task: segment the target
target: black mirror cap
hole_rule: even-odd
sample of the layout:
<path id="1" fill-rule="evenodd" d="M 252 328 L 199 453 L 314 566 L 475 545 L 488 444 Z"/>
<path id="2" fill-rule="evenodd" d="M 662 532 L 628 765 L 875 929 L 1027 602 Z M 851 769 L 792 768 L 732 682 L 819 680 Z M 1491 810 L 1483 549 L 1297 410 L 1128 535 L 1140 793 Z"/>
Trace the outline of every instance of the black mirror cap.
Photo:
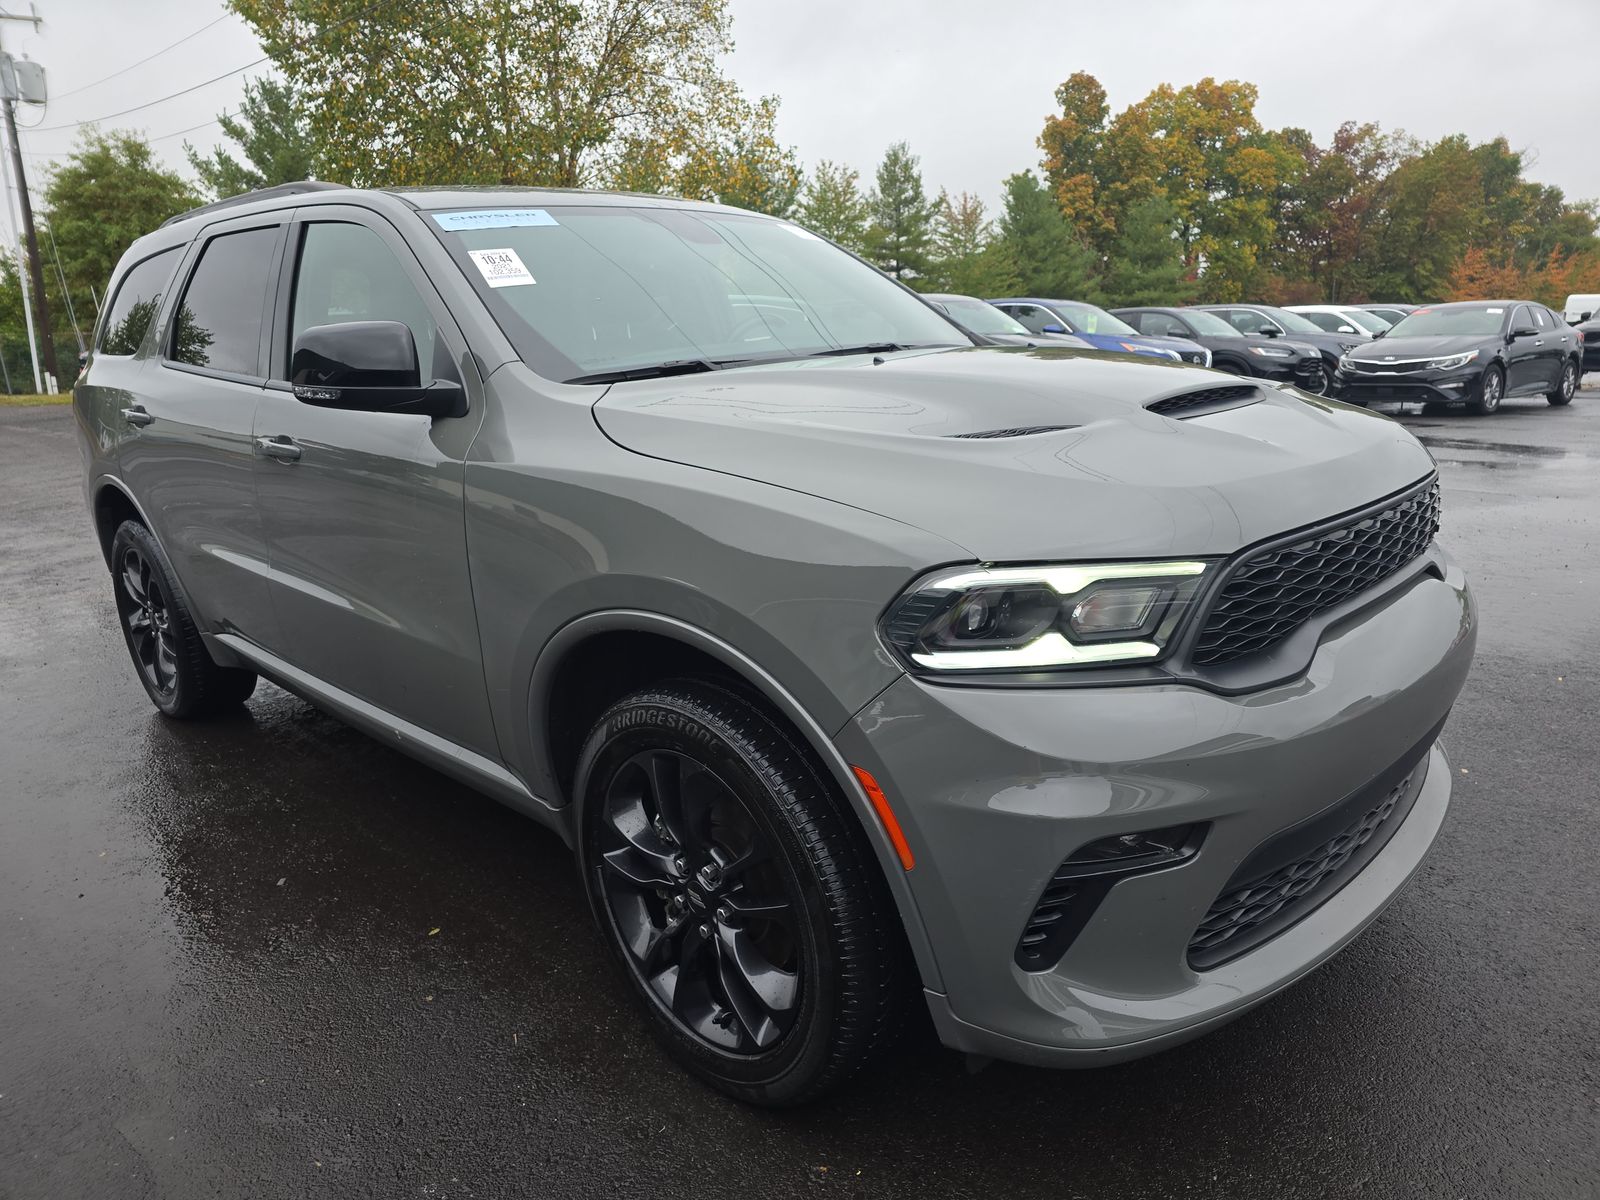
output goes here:
<path id="1" fill-rule="evenodd" d="M 1274 338 L 1280 336 L 1280 331 L 1276 326 L 1270 325 L 1263 325 L 1258 332 L 1263 336 Z"/>
<path id="2" fill-rule="evenodd" d="M 1526 326 L 1513 329 L 1509 338 L 1513 340 L 1525 337 L 1534 336 L 1539 332 L 1536 328 Z"/>
<path id="3" fill-rule="evenodd" d="M 365 321 L 316 326 L 305 329 L 295 340 L 290 365 L 290 382 L 297 387 L 304 385 L 333 388 L 344 387 L 422 388 L 414 339 L 408 326 L 396 321 Z"/>
<path id="4" fill-rule="evenodd" d="M 439 379 L 423 386 L 414 341 L 408 325 L 392 321 L 367 321 L 309 327 L 295 340 L 290 369 L 292 391 L 301 402 L 320 407 L 441 417 L 461 417 L 467 413 L 467 397 L 461 383 Z"/>

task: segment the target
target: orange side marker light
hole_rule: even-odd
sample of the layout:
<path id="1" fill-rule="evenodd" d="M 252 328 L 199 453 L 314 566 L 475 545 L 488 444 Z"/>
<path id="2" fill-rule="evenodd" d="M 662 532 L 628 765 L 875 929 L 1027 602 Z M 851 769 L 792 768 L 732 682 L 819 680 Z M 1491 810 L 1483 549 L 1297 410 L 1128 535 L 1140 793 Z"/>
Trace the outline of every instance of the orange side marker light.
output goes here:
<path id="1" fill-rule="evenodd" d="M 865 791 L 887 833 L 904 869 L 909 872 L 915 865 L 915 859 L 901 827 L 883 791 L 871 773 L 862 767 L 851 765 L 852 770 Z"/>

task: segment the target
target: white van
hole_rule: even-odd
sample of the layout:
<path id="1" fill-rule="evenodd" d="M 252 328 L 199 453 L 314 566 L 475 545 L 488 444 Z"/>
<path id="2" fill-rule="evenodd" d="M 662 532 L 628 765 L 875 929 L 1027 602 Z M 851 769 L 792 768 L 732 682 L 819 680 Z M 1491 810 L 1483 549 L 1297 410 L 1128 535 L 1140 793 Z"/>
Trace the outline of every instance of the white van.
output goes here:
<path id="1" fill-rule="evenodd" d="M 1600 294 L 1570 294 L 1565 303 L 1564 318 L 1570 325 L 1586 320 L 1591 316 L 1600 312 Z"/>

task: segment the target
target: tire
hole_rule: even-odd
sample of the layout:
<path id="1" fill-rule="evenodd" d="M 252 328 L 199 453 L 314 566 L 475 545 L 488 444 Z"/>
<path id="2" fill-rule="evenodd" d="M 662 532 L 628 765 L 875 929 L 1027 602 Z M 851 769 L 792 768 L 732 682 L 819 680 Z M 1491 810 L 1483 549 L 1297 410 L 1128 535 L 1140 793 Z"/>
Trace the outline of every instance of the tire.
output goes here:
<path id="1" fill-rule="evenodd" d="M 861 1070 L 899 1032 L 912 978 L 908 950 L 877 862 L 841 796 L 791 735 L 751 701 L 712 683 L 678 679 L 636 692 L 610 707 L 593 728 L 579 758 L 576 793 L 581 800 L 580 861 L 593 914 L 654 1036 L 680 1065 L 712 1087 L 753 1106 L 784 1107 L 812 1101 Z"/>
<path id="2" fill-rule="evenodd" d="M 121 628 L 137 673 L 152 701 L 163 714 L 176 719 L 202 718 L 237 709 L 253 692 L 258 678 L 254 672 L 218 666 L 211 658 L 176 583 L 168 559 L 145 525 L 130 519 L 118 527 L 111 546 L 112 581 Z"/>
<path id="3" fill-rule="evenodd" d="M 1580 373 L 1576 362 L 1568 360 L 1564 366 L 1562 375 L 1554 390 L 1547 394 L 1547 401 L 1551 406 L 1562 407 L 1570 404 L 1577 389 Z"/>
<path id="4" fill-rule="evenodd" d="M 1310 394 L 1327 397 L 1331 395 L 1333 384 L 1333 378 L 1327 369 L 1325 364 L 1319 364 L 1319 368 L 1316 374 L 1308 379 L 1305 385 L 1296 385 Z"/>
<path id="5" fill-rule="evenodd" d="M 1502 369 L 1497 365 L 1492 364 L 1482 373 L 1477 396 L 1467 404 L 1468 411 L 1476 415 L 1491 415 L 1499 410 L 1504 394 L 1505 381 Z"/>

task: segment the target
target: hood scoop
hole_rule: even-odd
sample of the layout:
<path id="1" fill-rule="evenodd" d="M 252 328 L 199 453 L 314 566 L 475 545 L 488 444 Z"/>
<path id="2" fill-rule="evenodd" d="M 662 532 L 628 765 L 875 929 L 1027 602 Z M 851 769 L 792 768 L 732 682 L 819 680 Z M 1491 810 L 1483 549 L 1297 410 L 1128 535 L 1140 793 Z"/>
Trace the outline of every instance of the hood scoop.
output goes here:
<path id="1" fill-rule="evenodd" d="M 1148 411 L 1179 419 L 1186 419 L 1259 401 L 1262 397 L 1258 388 L 1253 385 L 1227 385 L 1186 392 L 1153 401 L 1145 406 Z"/>
<path id="2" fill-rule="evenodd" d="M 950 438 L 969 439 L 998 439 L 1024 437 L 1080 428 L 1076 425 L 1064 424 L 1060 425 L 1045 425 L 1014 427 L 943 435 Z"/>

